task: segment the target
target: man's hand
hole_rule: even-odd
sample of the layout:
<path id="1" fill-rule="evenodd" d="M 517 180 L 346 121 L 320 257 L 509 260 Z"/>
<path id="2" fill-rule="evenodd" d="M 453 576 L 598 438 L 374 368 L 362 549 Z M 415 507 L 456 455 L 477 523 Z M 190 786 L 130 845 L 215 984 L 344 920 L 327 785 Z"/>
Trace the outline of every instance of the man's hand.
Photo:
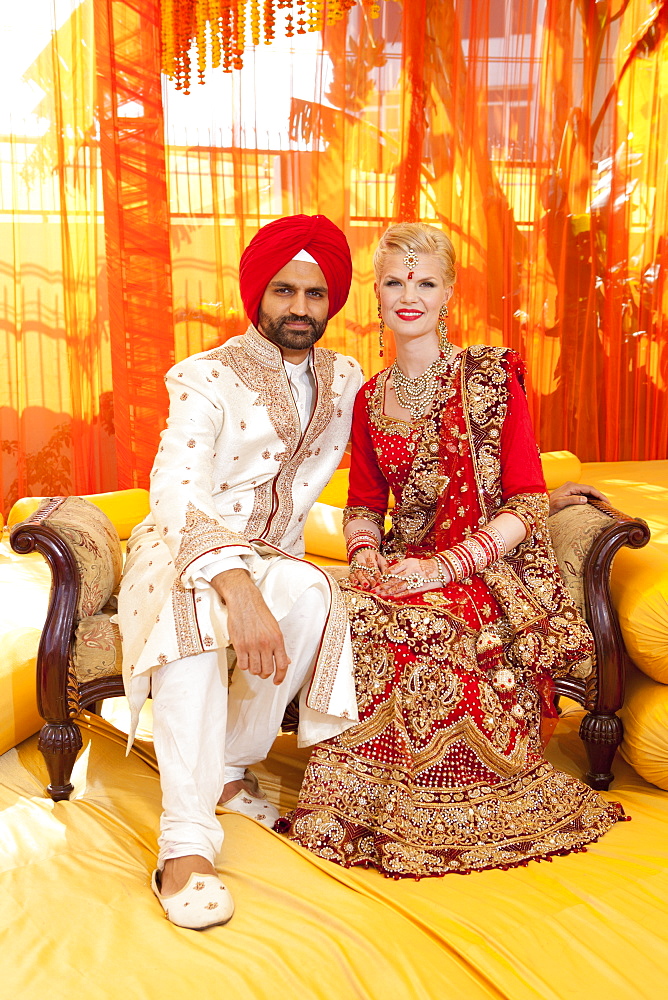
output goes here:
<path id="1" fill-rule="evenodd" d="M 592 496 L 602 501 L 609 502 L 607 497 L 598 490 L 590 485 L 570 482 L 567 482 L 551 492 L 549 496 L 550 510 L 550 516 L 567 506 L 577 504 L 587 503 L 587 496 Z"/>
<path id="2" fill-rule="evenodd" d="M 278 623 L 267 606 L 259 590 L 245 569 L 232 569 L 219 574 L 212 579 L 211 584 L 228 608 L 228 628 L 230 640 L 236 652 L 238 667 L 263 678 L 273 677 L 274 684 L 280 684 L 284 679 L 290 662 L 285 651 L 283 636 Z"/>

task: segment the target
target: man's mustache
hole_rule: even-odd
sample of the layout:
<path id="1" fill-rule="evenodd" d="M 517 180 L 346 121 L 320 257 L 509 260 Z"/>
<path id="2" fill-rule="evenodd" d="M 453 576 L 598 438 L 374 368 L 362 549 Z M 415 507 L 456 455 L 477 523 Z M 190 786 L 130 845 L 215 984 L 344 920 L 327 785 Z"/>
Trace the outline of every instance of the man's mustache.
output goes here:
<path id="1" fill-rule="evenodd" d="M 278 323 L 279 329 L 290 323 L 308 323 L 312 329 L 317 331 L 317 327 L 315 322 L 311 317 L 305 316 L 298 316 L 290 314 L 290 315 L 281 318 Z"/>

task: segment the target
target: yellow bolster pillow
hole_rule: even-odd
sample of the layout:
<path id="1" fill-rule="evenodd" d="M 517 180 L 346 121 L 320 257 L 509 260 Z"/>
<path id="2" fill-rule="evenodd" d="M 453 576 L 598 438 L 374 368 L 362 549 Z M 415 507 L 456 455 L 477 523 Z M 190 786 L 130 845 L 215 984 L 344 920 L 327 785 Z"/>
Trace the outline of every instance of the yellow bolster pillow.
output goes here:
<path id="1" fill-rule="evenodd" d="M 623 548 L 617 553 L 613 564 L 610 583 L 612 600 L 617 612 L 620 626 L 629 655 L 637 666 L 652 679 L 668 685 L 668 545 L 661 540 L 651 540 L 645 548 L 638 550 Z"/>
<path id="2" fill-rule="evenodd" d="M 13 747 L 39 730 L 43 722 L 37 709 L 35 677 L 37 653 L 42 629 L 29 627 L 20 627 L 2 633 L 2 657 L 0 661 L 0 754 Z"/>
<path id="3" fill-rule="evenodd" d="M 327 485 L 318 498 L 319 502 L 333 507 L 344 508 L 347 502 L 349 474 L 349 470 L 346 467 L 335 471 Z"/>
<path id="4" fill-rule="evenodd" d="M 305 550 L 307 554 L 314 555 L 343 562 L 347 562 L 346 546 L 342 531 L 342 509 L 337 506 L 316 502 L 310 512 L 305 522 L 304 533 Z"/>
<path id="5" fill-rule="evenodd" d="M 347 553 L 345 540 L 343 534 L 342 522 L 343 512 L 341 508 L 316 501 L 305 522 L 304 534 L 305 550 L 307 554 L 306 558 L 316 557 L 313 561 L 318 562 L 330 560 L 347 563 Z M 391 525 L 391 520 L 388 516 L 385 520 L 385 530 L 389 532 Z"/>
<path id="6" fill-rule="evenodd" d="M 91 502 L 104 512 L 115 526 L 121 540 L 126 540 L 134 527 L 146 517 L 150 510 L 148 490 L 138 488 L 84 496 L 83 498 Z M 7 520 L 9 528 L 32 515 L 47 497 L 23 497 L 14 503 Z"/>
<path id="7" fill-rule="evenodd" d="M 568 481 L 577 483 L 581 481 L 581 463 L 577 456 L 569 451 L 554 451 L 541 453 L 541 462 L 548 490 L 551 491 Z"/>
<path id="8" fill-rule="evenodd" d="M 644 779 L 664 789 L 668 789 L 668 685 L 657 683 L 635 668 L 631 668 L 627 671 L 625 702 L 619 713 L 624 724 L 624 735 L 621 750 L 622 756 Z"/>

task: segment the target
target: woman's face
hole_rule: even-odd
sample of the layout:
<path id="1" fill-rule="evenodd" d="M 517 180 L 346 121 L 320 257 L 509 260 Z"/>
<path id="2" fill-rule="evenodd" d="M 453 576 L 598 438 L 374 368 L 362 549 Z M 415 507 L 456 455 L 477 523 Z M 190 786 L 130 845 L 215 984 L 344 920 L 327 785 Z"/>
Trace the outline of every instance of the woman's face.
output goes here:
<path id="1" fill-rule="evenodd" d="M 452 287 L 444 284 L 439 258 L 433 255 L 417 255 L 418 263 L 412 268 L 407 268 L 402 253 L 386 257 L 380 282 L 375 285 L 376 292 L 379 296 L 382 316 L 385 322 L 397 336 L 414 337 L 436 331 L 441 307 L 446 304 L 452 293 Z"/>

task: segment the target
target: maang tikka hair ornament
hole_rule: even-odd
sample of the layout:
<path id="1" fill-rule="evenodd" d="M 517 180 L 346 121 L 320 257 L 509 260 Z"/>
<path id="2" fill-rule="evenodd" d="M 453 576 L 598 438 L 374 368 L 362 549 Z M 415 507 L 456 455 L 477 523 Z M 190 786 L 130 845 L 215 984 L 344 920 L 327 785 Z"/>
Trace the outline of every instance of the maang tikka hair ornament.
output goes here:
<path id="1" fill-rule="evenodd" d="M 412 279 L 414 269 L 419 265 L 419 260 L 414 249 L 409 249 L 403 259 L 404 264 L 408 270 L 408 280 Z"/>

